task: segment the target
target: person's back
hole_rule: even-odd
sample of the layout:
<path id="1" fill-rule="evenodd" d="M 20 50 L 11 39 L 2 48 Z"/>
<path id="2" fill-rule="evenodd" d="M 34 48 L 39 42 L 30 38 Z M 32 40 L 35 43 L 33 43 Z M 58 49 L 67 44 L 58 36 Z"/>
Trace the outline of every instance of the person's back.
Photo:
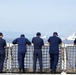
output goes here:
<path id="1" fill-rule="evenodd" d="M 62 42 L 60 38 L 58 36 L 57 32 L 55 32 L 54 31 L 53 36 L 51 36 L 48 40 L 49 45 L 49 49 L 50 61 L 50 65 L 51 73 L 55 73 L 56 71 L 56 67 L 58 62 L 59 56 L 59 44 L 63 43 Z"/>
<path id="2" fill-rule="evenodd" d="M 5 57 L 5 50 L 6 42 L 3 38 L 2 39 L 3 35 L 4 34 L 0 33 L 0 73 L 1 73 L 3 69 L 3 65 Z"/>
<path id="3" fill-rule="evenodd" d="M 24 60 L 26 52 L 26 44 L 31 45 L 31 42 L 26 38 L 25 37 L 23 33 L 20 37 L 20 38 L 15 39 L 12 43 L 14 44 L 18 44 L 18 59 L 19 67 L 19 71 L 20 73 L 22 69 L 24 73 L 25 72 L 24 65 Z"/>
<path id="4" fill-rule="evenodd" d="M 41 49 L 44 44 L 43 41 L 44 40 L 39 37 L 34 37 L 32 41 L 32 42 L 34 45 L 34 49 Z"/>
<path id="5" fill-rule="evenodd" d="M 31 44 L 29 40 L 28 39 L 24 37 L 22 37 L 15 39 L 13 42 L 13 44 L 18 44 L 18 51 L 20 52 L 24 52 L 22 53 L 26 52 L 26 44 L 30 44 L 29 45 Z"/>
<path id="6" fill-rule="evenodd" d="M 2 38 L 0 38 L 0 51 L 6 50 L 5 49 L 4 47 L 6 46 L 6 41 Z"/>
<path id="7" fill-rule="evenodd" d="M 40 72 L 42 72 L 42 50 L 41 50 L 43 45 L 44 45 L 43 39 L 40 38 L 41 34 L 39 31 L 36 35 L 37 36 L 32 39 L 32 43 L 34 44 L 34 61 L 33 68 L 33 72 L 36 72 L 36 65 L 37 59 L 38 57 L 40 68 Z"/>
<path id="8" fill-rule="evenodd" d="M 55 54 L 59 54 L 59 44 L 61 43 L 61 39 L 59 37 L 55 36 L 51 36 L 48 41 L 50 42 L 50 49 L 49 53 L 52 54 L 50 53 Z"/>

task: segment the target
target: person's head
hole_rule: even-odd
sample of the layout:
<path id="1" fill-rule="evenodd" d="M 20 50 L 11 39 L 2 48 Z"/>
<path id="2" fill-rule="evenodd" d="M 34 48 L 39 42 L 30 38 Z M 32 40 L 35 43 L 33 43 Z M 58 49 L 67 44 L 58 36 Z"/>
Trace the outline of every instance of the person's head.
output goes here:
<path id="1" fill-rule="evenodd" d="M 37 37 L 40 37 L 41 35 L 40 31 L 39 33 L 38 31 L 36 34 Z"/>
<path id="2" fill-rule="evenodd" d="M 4 37 L 3 36 L 3 35 L 0 31 L 0 38 Z"/>
<path id="3" fill-rule="evenodd" d="M 58 36 L 58 34 L 59 33 L 55 32 L 54 31 L 53 36 Z"/>
<path id="4" fill-rule="evenodd" d="M 20 37 L 25 37 L 25 35 L 23 34 L 21 34 Z"/>

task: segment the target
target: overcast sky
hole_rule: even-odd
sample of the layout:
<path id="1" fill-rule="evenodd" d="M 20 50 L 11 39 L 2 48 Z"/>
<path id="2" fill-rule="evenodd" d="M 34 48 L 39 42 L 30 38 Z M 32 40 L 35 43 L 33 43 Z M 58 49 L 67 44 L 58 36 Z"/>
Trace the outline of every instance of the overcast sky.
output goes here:
<path id="1" fill-rule="evenodd" d="M 61 35 L 69 35 L 73 33 L 74 32 L 76 32 L 76 0 L 0 0 L 0 30 L 1 32 L 5 31 L 6 33 L 6 31 L 11 32 L 18 32 L 29 33 L 33 34 L 31 33 L 37 33 L 35 32 L 39 31 L 44 34 L 51 34 L 55 31 L 56 31 Z"/>

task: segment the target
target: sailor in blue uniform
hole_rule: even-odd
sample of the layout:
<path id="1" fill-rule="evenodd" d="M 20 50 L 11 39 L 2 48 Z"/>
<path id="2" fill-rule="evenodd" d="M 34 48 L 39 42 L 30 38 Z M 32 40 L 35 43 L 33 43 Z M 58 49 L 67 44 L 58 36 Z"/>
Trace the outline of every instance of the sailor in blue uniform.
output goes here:
<path id="1" fill-rule="evenodd" d="M 41 34 L 39 31 L 36 35 L 37 36 L 32 39 L 32 43 L 34 44 L 34 57 L 33 70 L 34 74 L 36 71 L 36 67 L 37 57 L 39 61 L 40 71 L 41 73 L 42 71 L 42 49 L 41 51 L 43 44 L 44 46 L 44 42 L 43 39 L 40 38 Z"/>
<path id="2" fill-rule="evenodd" d="M 5 50 L 6 42 L 3 38 L 2 39 L 3 35 L 0 31 L 0 74 L 2 72 L 3 68 L 4 61 L 5 57 Z"/>
<path id="3" fill-rule="evenodd" d="M 19 38 L 15 39 L 12 43 L 14 44 L 18 44 L 18 59 L 19 67 L 19 71 L 20 73 L 22 69 L 23 71 L 24 72 L 25 72 L 24 67 L 24 60 L 26 52 L 26 44 L 31 45 L 31 43 L 27 38 L 26 39 L 24 34 L 23 33 Z"/>
<path id="4" fill-rule="evenodd" d="M 55 73 L 56 71 L 56 67 L 58 62 L 59 54 L 59 44 L 63 43 L 62 42 L 62 41 L 58 36 L 57 32 L 54 32 L 53 35 L 54 36 L 52 36 L 48 39 L 49 47 L 50 60 L 50 65 L 51 73 Z"/>

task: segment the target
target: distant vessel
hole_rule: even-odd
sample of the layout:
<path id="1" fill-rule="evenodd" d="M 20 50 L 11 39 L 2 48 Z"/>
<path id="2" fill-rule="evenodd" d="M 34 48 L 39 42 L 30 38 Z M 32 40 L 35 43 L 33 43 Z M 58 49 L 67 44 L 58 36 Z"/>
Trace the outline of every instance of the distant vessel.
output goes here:
<path id="1" fill-rule="evenodd" d="M 43 37 L 40 38 L 45 39 L 47 38 L 45 34 Z"/>
<path id="2" fill-rule="evenodd" d="M 63 40 L 75 40 L 76 38 L 76 33 L 74 32 L 73 34 L 67 37 L 62 39 Z"/>
<path id="3" fill-rule="evenodd" d="M 72 35 L 68 37 L 67 36 L 67 40 L 75 40 L 76 36 L 76 33 L 74 31 L 73 35 Z"/>

